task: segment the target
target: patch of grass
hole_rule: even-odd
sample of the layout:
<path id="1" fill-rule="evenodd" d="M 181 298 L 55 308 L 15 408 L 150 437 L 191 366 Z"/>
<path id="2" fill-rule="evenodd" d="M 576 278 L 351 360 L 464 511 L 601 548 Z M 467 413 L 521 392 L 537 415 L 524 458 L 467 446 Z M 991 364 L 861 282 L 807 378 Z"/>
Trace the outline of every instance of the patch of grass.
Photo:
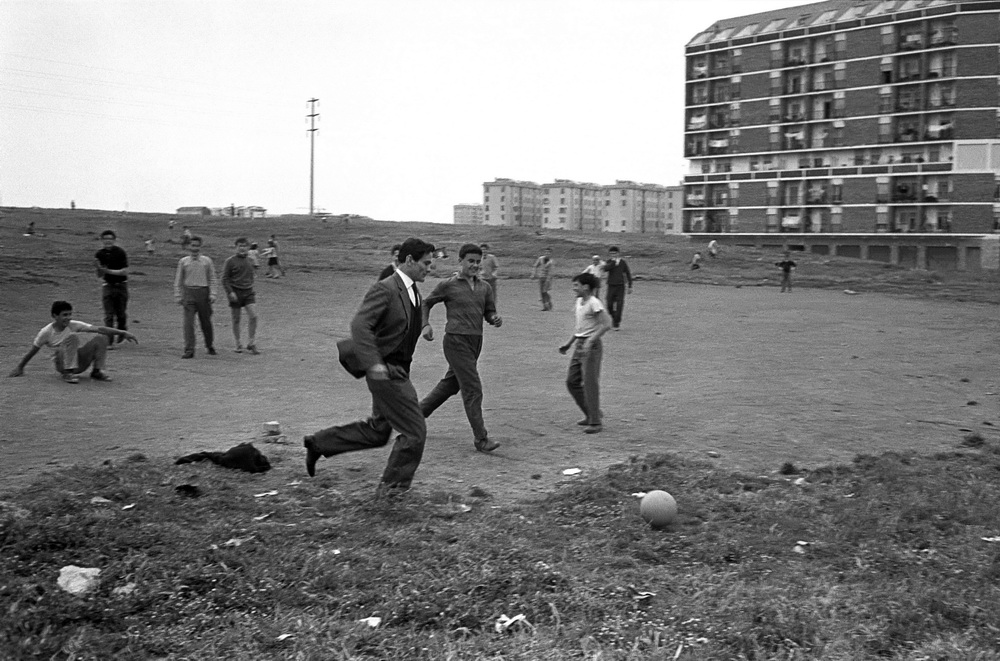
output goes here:
<path id="1" fill-rule="evenodd" d="M 795 471 L 806 480 L 732 473 L 670 455 L 636 457 L 593 478 L 568 483 L 542 500 L 501 505 L 479 493 L 430 492 L 386 503 L 345 496 L 314 481 L 289 486 L 270 498 L 255 498 L 254 479 L 213 466 L 202 498 L 183 498 L 173 491 L 179 470 L 161 460 L 135 458 L 118 466 L 67 469 L 16 494 L 0 507 L 0 600 L 0 658 L 164 658 L 383 659 L 507 658 L 512 659 L 996 659 L 1000 641 L 1000 545 L 982 540 L 999 535 L 1000 454 L 968 450 L 929 457 L 903 453 L 858 457 L 852 465 Z M 666 530 L 652 530 L 640 520 L 635 492 L 667 488 L 680 505 L 679 519 Z M 56 587 L 59 568 L 71 564 L 102 569 L 97 591 L 78 598 Z M 372 616 L 382 618 L 377 629 L 358 621 Z"/>

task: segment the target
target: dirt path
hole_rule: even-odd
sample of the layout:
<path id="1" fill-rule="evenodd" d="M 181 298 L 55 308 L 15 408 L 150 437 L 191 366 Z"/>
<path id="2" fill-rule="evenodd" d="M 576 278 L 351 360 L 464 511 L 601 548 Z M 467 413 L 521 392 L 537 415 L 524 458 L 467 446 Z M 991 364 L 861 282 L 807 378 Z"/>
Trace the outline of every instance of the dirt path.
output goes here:
<path id="1" fill-rule="evenodd" d="M 488 329 L 481 365 L 486 391 L 486 422 L 503 447 L 491 456 L 475 453 L 459 399 L 448 403 L 429 420 L 429 444 L 415 484 L 418 489 L 463 492 L 475 485 L 506 499 L 546 492 L 563 479 L 566 467 L 597 471 L 631 456 L 662 450 L 710 460 L 722 467 L 771 472 L 787 460 L 805 466 L 847 461 L 859 453 L 908 448 L 924 452 L 952 449 L 970 430 L 996 440 L 1000 429 L 996 307 L 971 303 L 953 303 L 800 289 L 784 295 L 773 289 L 639 283 L 627 302 L 623 331 L 607 336 L 602 384 L 605 432 L 588 437 L 574 423 L 579 417 L 563 383 L 568 359 L 555 350 L 572 331 L 569 282 L 555 283 L 555 312 L 541 313 L 532 281 L 502 281 L 502 329 Z M 215 325 L 220 356 L 181 361 L 180 309 L 171 301 L 171 269 L 151 264 L 132 277 L 131 324 L 142 343 L 112 352 L 109 366 L 115 382 L 68 385 L 59 381 L 44 354 L 35 357 L 23 378 L 0 378 L 0 450 L 4 458 L 0 489 L 17 487 L 53 467 L 121 459 L 136 452 L 165 459 L 200 450 L 223 450 L 245 440 L 258 440 L 263 422 L 280 420 L 289 445 L 257 444 L 277 468 L 265 477 L 275 485 L 305 478 L 301 436 L 317 428 L 365 415 L 371 405 L 367 389 L 340 369 L 333 350 L 371 279 L 345 274 L 293 272 L 285 279 L 258 282 L 262 356 L 233 353 L 228 310 L 217 305 Z M 35 332 L 49 320 L 48 307 L 56 297 L 71 300 L 80 319 L 101 323 L 99 292 L 95 281 L 56 267 L 15 283 L 7 280 L 0 311 L 8 322 L 0 348 L 6 375 L 29 346 Z M 317 480 L 343 492 L 375 489 L 388 449 L 320 461 Z M 418 393 L 427 392 L 446 370 L 439 340 L 419 344 L 413 371 Z M 443 330 L 444 311 L 435 309 L 433 320 L 439 339 Z"/>

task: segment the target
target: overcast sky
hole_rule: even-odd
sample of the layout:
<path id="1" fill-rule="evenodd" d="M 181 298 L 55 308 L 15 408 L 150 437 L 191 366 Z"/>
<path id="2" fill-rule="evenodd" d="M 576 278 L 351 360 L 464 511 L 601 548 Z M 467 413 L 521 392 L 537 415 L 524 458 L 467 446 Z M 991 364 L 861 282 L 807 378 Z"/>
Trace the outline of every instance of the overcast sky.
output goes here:
<path id="1" fill-rule="evenodd" d="M 686 171 L 682 154 L 684 44 L 717 19 L 805 4 L 789 0 L 196 0 L 0 0 L 0 205 L 91 208 L 170 212 L 181 206 L 260 205 L 275 213 L 307 212 L 309 204 L 308 98 L 319 98 L 315 152 L 315 206 L 336 213 L 358 213 L 385 220 L 452 222 L 452 204 L 482 201 L 482 182 L 504 177 L 546 183 L 558 178 L 607 184 L 619 179 L 675 185 Z"/>

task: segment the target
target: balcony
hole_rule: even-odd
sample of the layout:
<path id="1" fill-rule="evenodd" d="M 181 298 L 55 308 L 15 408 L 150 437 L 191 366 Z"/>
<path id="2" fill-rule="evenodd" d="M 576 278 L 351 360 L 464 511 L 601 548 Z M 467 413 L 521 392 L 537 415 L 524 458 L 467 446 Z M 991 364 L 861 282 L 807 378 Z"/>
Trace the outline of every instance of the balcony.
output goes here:
<path id="1" fill-rule="evenodd" d="M 899 50 L 913 50 L 922 49 L 924 46 L 924 39 L 922 34 L 918 33 L 909 33 L 901 36 L 898 46 Z"/>

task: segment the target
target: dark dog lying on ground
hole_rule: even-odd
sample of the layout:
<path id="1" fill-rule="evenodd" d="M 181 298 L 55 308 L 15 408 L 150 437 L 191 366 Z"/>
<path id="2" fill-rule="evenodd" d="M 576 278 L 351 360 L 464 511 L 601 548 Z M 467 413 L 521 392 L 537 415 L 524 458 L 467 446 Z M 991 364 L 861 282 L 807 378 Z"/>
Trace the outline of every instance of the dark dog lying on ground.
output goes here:
<path id="1" fill-rule="evenodd" d="M 224 452 L 200 452 L 184 456 L 176 460 L 175 464 L 184 464 L 204 460 L 209 460 L 223 467 L 237 469 L 252 473 L 259 473 L 269 471 L 271 466 L 266 456 L 254 447 L 252 443 L 242 443 Z"/>

